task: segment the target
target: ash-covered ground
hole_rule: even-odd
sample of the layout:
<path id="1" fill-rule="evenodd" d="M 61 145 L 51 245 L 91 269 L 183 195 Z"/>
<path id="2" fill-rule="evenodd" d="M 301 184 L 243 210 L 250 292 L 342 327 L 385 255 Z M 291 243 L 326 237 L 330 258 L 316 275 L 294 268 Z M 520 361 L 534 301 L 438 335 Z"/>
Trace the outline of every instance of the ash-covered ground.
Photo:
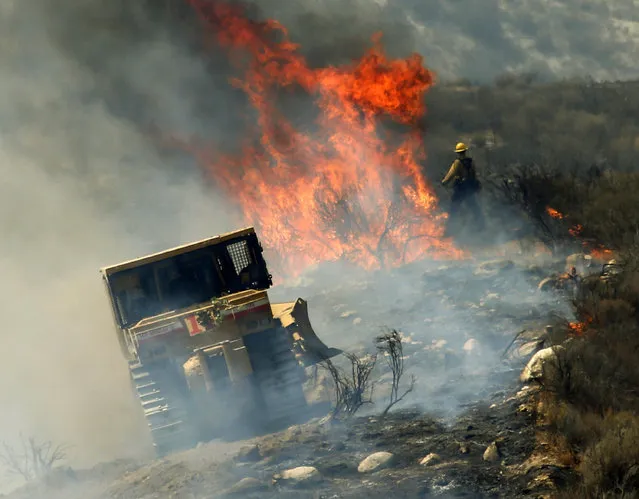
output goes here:
<path id="1" fill-rule="evenodd" d="M 208 441 L 191 450 L 146 463 L 123 461 L 104 464 L 85 471 L 60 469 L 42 484 L 28 486 L 11 494 L 10 498 L 206 498 L 229 497 L 259 498 L 278 497 L 320 498 L 391 497 L 514 497 L 541 494 L 567 474 L 560 461 L 552 457 L 552 445 L 544 441 L 535 423 L 536 387 L 521 386 L 519 375 L 545 325 L 557 314 L 565 316 L 570 312 L 565 301 L 556 296 L 540 294 L 535 288 L 542 277 L 563 266 L 563 262 L 539 255 L 525 258 L 411 264 L 392 271 L 356 272 L 329 265 L 272 290 L 272 301 L 291 300 L 301 296 L 309 301 L 309 314 L 318 336 L 327 344 L 361 355 L 375 351 L 373 340 L 385 327 L 398 329 L 404 336 L 405 387 L 413 374 L 416 381 L 414 390 L 384 418 L 380 415 L 388 400 L 390 372 L 381 358 L 371 379 L 375 381 L 374 400 L 348 421 L 335 421 L 328 417 L 331 382 L 325 370 L 308 368 L 307 394 L 315 409 L 315 417 L 280 431 L 238 442 Z M 515 336 L 524 329 L 521 341 L 503 355 Z"/>
<path id="2" fill-rule="evenodd" d="M 374 351 L 373 339 L 387 328 L 397 329 L 404 334 L 406 376 L 415 375 L 418 387 L 406 402 L 443 415 L 452 416 L 465 404 L 489 394 L 490 384 L 485 376 L 505 368 L 501 356 L 519 331 L 526 330 L 537 336 L 549 319 L 558 316 L 569 317 L 571 312 L 566 301 L 537 291 L 537 285 L 544 276 L 563 268 L 563 262 L 541 254 L 535 256 L 465 261 L 415 263 L 394 270 L 370 273 L 346 271 L 342 266 L 324 267 L 313 276 L 299 279 L 296 287 L 278 286 L 271 295 L 275 301 L 300 296 L 308 299 L 310 320 L 318 334 L 327 344 L 360 354 Z"/>

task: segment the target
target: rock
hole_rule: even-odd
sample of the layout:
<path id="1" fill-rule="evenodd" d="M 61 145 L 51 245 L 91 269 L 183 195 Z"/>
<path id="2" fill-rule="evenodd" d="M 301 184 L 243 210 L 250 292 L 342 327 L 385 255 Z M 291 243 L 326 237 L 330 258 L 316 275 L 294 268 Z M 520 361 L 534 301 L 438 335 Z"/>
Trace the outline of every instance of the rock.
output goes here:
<path id="1" fill-rule="evenodd" d="M 358 472 L 363 473 L 367 473 L 374 472 L 389 466 L 394 458 L 394 456 L 391 452 L 381 451 L 372 454 L 367 457 L 359 463 L 358 468 Z"/>
<path id="2" fill-rule="evenodd" d="M 245 477 L 235 484 L 226 490 L 226 495 L 243 494 L 250 492 L 261 490 L 266 488 L 266 485 L 259 480 L 255 478 L 251 477 Z"/>
<path id="3" fill-rule="evenodd" d="M 253 462 L 260 461 L 262 458 L 258 445 L 251 445 L 249 446 L 241 447 L 235 459 L 240 462 Z"/>
<path id="4" fill-rule="evenodd" d="M 463 349 L 466 354 L 473 355 L 478 355 L 481 353 L 480 350 L 480 345 L 478 341 L 473 338 L 471 338 L 464 343 L 463 348 Z"/>
<path id="5" fill-rule="evenodd" d="M 274 481 L 284 481 L 295 485 L 299 484 L 314 483 L 322 480 L 322 474 L 313 466 L 301 466 L 294 468 L 288 469 L 279 474 L 273 476 Z"/>
<path id="6" fill-rule="evenodd" d="M 448 343 L 445 339 L 442 339 L 438 340 L 433 340 L 431 344 L 424 347 L 424 350 L 440 350 L 444 348 L 447 344 Z"/>
<path id="7" fill-rule="evenodd" d="M 537 381 L 547 386 L 551 385 L 559 381 L 560 372 L 558 354 L 561 354 L 565 349 L 561 345 L 542 349 L 535 353 L 523 370 L 520 376 L 520 381 L 524 383 L 529 383 Z"/>
<path id="8" fill-rule="evenodd" d="M 425 466 L 430 466 L 438 463 L 441 462 L 441 458 L 438 454 L 434 453 L 431 453 L 426 456 L 420 461 L 420 465 Z"/>
<path id="9" fill-rule="evenodd" d="M 489 462 L 494 462 L 498 461 L 500 457 L 500 453 L 498 448 L 496 442 L 492 442 L 485 450 L 483 456 L 483 460 Z"/>

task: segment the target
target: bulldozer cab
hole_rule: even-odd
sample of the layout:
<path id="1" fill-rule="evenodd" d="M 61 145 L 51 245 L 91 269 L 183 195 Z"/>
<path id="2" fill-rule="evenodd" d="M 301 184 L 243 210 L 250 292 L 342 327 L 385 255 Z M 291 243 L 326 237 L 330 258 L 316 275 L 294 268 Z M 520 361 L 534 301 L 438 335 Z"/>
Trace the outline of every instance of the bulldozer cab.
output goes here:
<path id="1" fill-rule="evenodd" d="M 130 328 L 143 319 L 186 308 L 249 289 L 266 289 L 271 286 L 272 280 L 262 256 L 262 249 L 253 228 L 201 241 L 115 266 L 102 269 L 113 307 L 115 319 L 120 328 Z"/>

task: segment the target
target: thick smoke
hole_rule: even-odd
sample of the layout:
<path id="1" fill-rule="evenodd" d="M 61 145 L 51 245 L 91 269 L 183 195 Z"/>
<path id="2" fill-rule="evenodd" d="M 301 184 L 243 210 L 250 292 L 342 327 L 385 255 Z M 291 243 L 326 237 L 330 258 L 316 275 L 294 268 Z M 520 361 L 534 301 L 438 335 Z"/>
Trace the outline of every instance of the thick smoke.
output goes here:
<path id="1" fill-rule="evenodd" d="M 147 435 L 128 381 L 127 366 L 120 354 L 98 269 L 102 266 L 231 229 L 222 199 L 203 185 L 201 177 L 191 165 L 158 150 L 149 138 L 157 129 L 172 130 L 197 121 L 189 96 L 188 79 L 202 82 L 202 64 L 159 28 L 138 34 L 134 19 L 128 27 L 104 11 L 110 3 L 31 0 L 2 4 L 0 58 L 2 64 L 0 117 L 1 219 L 3 234 L 0 256 L 4 329 L 0 372 L 5 381 L 0 389 L 0 439 L 16 445 L 19 432 L 68 445 L 71 464 L 86 466 L 100 460 L 144 454 L 148 449 Z"/>

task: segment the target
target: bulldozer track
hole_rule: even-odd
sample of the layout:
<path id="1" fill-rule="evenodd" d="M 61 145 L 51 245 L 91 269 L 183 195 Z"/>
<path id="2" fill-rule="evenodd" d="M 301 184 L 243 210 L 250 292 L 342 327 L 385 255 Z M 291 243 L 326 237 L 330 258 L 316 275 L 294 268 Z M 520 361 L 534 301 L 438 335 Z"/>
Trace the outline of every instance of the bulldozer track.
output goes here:
<path id="1" fill-rule="evenodd" d="M 138 398 L 142 407 L 152 437 L 154 448 L 159 456 L 192 447 L 196 442 L 194 430 L 189 417 L 189 404 L 188 399 L 180 390 L 179 382 L 166 365 L 145 365 L 133 360 L 129 365 L 132 381 Z"/>
<path id="2" fill-rule="evenodd" d="M 306 402 L 301 383 L 302 372 L 293 352 L 291 342 L 285 329 L 280 327 L 274 332 L 266 334 L 259 334 L 254 337 L 257 341 L 254 347 L 259 354 L 251 357 L 258 384 L 264 400 L 266 410 L 271 418 L 275 420 L 297 414 L 306 409 Z M 250 344 L 252 339 L 250 335 L 243 340 Z"/>

